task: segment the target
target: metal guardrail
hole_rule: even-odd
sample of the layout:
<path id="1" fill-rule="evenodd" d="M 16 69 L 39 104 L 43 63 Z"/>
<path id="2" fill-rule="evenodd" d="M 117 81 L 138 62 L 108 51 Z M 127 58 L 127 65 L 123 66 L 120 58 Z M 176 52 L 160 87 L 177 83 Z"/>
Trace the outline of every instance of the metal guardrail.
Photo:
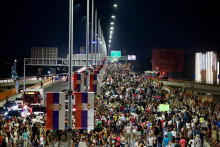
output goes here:
<path id="1" fill-rule="evenodd" d="M 67 58 L 25 58 L 25 65 L 38 66 L 69 66 L 69 59 Z M 72 64 L 74 66 L 86 66 L 86 55 L 73 55 Z M 92 60 L 92 55 L 90 55 L 89 58 L 89 62 L 91 62 Z M 93 57 L 93 61 L 94 63 L 95 61 L 95 57 Z M 103 56 L 100 56 L 101 59 L 99 60 L 102 60 Z M 98 62 L 98 59 L 97 60 Z"/>
<path id="2" fill-rule="evenodd" d="M 185 80 L 179 79 L 160 79 L 160 81 L 175 82 L 179 82 L 187 84 L 201 85 L 210 86 L 220 87 L 220 84 L 216 83 L 218 84 L 210 84 L 206 83 L 196 82 L 192 80 L 186 79 L 187 80 L 183 79 Z"/>

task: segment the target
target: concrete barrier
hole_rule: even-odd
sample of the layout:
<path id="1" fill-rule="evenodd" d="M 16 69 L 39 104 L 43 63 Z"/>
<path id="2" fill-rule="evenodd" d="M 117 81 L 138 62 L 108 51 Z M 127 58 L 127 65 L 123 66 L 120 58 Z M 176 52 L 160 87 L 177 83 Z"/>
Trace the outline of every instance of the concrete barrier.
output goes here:
<path id="1" fill-rule="evenodd" d="M 16 88 L 10 90 L 9 91 L 3 92 L 0 93 L 0 101 L 6 99 L 6 96 L 10 97 L 11 96 L 16 94 Z"/>
<path id="2" fill-rule="evenodd" d="M 13 89 L 9 90 L 5 92 L 1 92 L 0 95 L 0 101 L 3 100 L 5 100 L 7 95 L 9 97 L 15 95 L 16 93 L 16 88 Z M 41 83 L 34 85 L 28 88 L 29 89 L 33 89 L 41 85 Z M 51 81 L 51 79 L 50 79 L 43 81 L 43 84 L 45 84 Z"/>
<path id="3" fill-rule="evenodd" d="M 30 87 L 29 88 L 29 89 L 33 89 L 37 87 L 37 86 L 41 86 L 41 83 L 34 85 Z M 44 84 L 51 81 L 51 79 L 50 79 L 43 81 L 43 85 Z"/>

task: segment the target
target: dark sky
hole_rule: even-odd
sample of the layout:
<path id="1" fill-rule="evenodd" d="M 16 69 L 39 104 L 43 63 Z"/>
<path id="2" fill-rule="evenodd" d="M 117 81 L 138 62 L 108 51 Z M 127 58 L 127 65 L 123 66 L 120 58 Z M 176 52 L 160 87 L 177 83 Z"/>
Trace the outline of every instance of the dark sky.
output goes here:
<path id="1" fill-rule="evenodd" d="M 173 0 L 95 0 L 96 6 L 101 5 L 111 5 L 115 2 L 119 4 L 116 10 L 113 8 L 98 8 L 99 16 L 110 16 L 115 13 L 116 17 L 115 28 L 111 48 L 114 50 L 126 50 L 128 54 L 137 54 L 138 59 L 145 57 L 151 57 L 152 49 L 156 47 L 161 48 L 166 48 L 183 49 L 189 53 L 193 53 L 196 51 L 219 50 L 220 46 L 220 11 L 218 3 L 213 1 Z M 0 27 L 0 33 L 1 37 L 0 42 L 0 46 L 1 54 L 10 54 L 30 56 L 30 48 L 38 46 L 55 46 L 59 48 L 59 57 L 65 57 L 68 50 L 68 8 L 69 0 L 4 0 L 0 2 L 0 16 L 1 20 Z M 85 46 L 85 17 L 86 11 L 85 6 L 75 6 L 74 15 L 74 53 L 79 53 L 80 46 Z M 105 35 L 107 40 L 109 29 L 110 19 L 103 19 L 101 20 Z M 84 5 L 87 0 L 75 0 L 75 4 L 80 3 Z"/>

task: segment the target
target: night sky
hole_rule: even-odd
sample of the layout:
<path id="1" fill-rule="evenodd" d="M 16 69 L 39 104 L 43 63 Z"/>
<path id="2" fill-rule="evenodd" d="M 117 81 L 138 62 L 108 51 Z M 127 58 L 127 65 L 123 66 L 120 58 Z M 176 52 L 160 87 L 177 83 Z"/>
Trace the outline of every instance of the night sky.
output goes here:
<path id="1" fill-rule="evenodd" d="M 220 46 L 220 11 L 217 1 L 200 1 L 160 0 L 95 0 L 96 6 L 118 4 L 118 9 L 103 7 L 98 9 L 98 16 L 104 17 L 111 16 L 112 14 L 116 15 L 115 28 L 113 36 L 111 49 L 116 50 L 126 50 L 128 54 L 136 54 L 139 59 L 146 57 L 150 58 L 152 55 L 152 49 L 157 47 L 162 48 L 183 49 L 188 53 L 195 53 L 196 51 L 219 50 Z M 0 46 L 1 54 L 10 54 L 26 56 L 30 56 L 30 47 L 59 47 L 59 57 L 66 57 L 68 50 L 68 24 L 69 0 L 5 0 L 0 2 L 0 16 L 1 20 L 0 27 L 0 36 L 1 34 Z M 85 8 L 86 0 L 75 0 L 74 19 L 74 53 L 79 53 L 80 46 L 85 46 L 86 10 Z M 111 19 L 103 18 L 101 21 L 106 39 L 108 41 L 110 23 Z M 81 6 L 77 5 L 79 2 Z"/>

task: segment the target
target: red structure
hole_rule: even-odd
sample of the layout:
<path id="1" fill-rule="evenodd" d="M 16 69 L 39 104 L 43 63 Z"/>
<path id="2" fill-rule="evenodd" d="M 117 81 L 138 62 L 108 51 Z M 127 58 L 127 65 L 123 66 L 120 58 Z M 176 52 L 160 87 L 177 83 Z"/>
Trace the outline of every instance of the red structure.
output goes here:
<path id="1" fill-rule="evenodd" d="M 184 65 L 184 50 L 168 49 L 153 49 L 152 60 L 152 70 L 157 71 L 157 70 L 161 72 L 170 73 L 182 73 Z"/>

